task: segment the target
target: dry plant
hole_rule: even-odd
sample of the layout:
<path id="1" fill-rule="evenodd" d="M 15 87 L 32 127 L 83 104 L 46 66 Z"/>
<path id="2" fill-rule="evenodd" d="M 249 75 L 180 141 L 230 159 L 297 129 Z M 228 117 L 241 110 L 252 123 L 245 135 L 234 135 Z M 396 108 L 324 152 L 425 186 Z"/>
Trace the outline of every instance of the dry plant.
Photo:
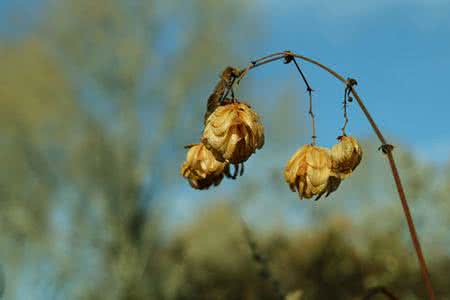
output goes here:
<path id="1" fill-rule="evenodd" d="M 348 123 L 347 104 L 355 99 L 366 117 L 381 143 L 379 149 L 386 155 L 390 166 L 422 274 L 422 278 L 430 300 L 434 300 L 435 296 L 431 283 L 428 270 L 405 194 L 398 170 L 393 155 L 393 146 L 388 143 L 355 89 L 357 81 L 351 78 L 346 79 L 335 71 L 315 60 L 289 51 L 285 51 L 271 54 L 252 61 L 247 67 L 241 70 L 233 67 L 227 67 L 223 72 L 219 82 L 208 99 L 207 108 L 204 119 L 204 130 L 199 144 L 188 145 L 187 161 L 182 165 L 181 172 L 194 189 L 204 189 L 218 185 L 224 176 L 235 179 L 244 172 L 244 163 L 257 149 L 261 149 L 264 143 L 264 129 L 259 117 L 249 104 L 239 100 L 235 94 L 235 88 L 250 70 L 278 60 L 284 60 L 285 65 L 293 62 L 305 85 L 309 97 L 309 112 L 312 132 L 311 143 L 301 146 L 287 163 L 284 174 L 291 190 L 299 194 L 300 199 L 311 198 L 317 200 L 323 195 L 327 196 L 338 188 L 342 180 L 349 177 L 361 161 L 362 149 L 356 138 L 346 135 L 346 128 Z M 315 119 L 313 109 L 313 90 L 296 59 L 308 62 L 326 71 L 344 84 L 343 114 L 344 120 L 342 135 L 337 138 L 339 142 L 330 149 L 316 146 Z M 255 252 L 255 244 L 249 236 L 248 228 L 243 227 L 255 260 L 261 264 L 260 255 Z M 386 288 L 372 290 L 366 298 L 378 293 L 382 293 L 392 299 L 396 299 Z M 230 170 L 231 165 L 235 166 L 233 175 Z M 262 269 L 267 272 L 267 267 L 263 262 Z"/>

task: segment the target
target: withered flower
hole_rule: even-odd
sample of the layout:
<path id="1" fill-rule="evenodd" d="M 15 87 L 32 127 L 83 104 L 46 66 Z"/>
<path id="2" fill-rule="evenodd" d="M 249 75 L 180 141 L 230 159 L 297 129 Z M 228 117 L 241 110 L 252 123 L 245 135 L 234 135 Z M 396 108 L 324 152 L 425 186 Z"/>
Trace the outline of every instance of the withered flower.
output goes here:
<path id="1" fill-rule="evenodd" d="M 220 183 L 224 176 L 223 172 L 226 166 L 225 163 L 217 161 L 209 150 L 201 143 L 199 144 L 191 145 L 187 153 L 186 160 L 181 167 L 180 171 L 181 175 L 187 179 L 192 187 L 196 189 L 208 189 L 212 185 L 216 186 Z"/>
<path id="2" fill-rule="evenodd" d="M 290 188 L 293 192 L 297 191 L 301 199 L 305 198 L 309 199 L 316 195 L 316 201 L 324 194 L 328 195 L 337 189 L 340 183 L 340 179 L 331 171 L 332 163 L 331 157 L 329 149 L 311 145 L 304 145 L 294 154 L 288 162 L 284 173 L 286 182 L 289 184 Z"/>
<path id="3" fill-rule="evenodd" d="M 349 136 L 340 136 L 338 139 L 339 143 L 335 144 L 331 149 L 331 154 L 333 162 L 332 170 L 342 179 L 344 179 L 351 175 L 353 171 L 359 164 L 362 158 L 362 149 L 356 138 Z"/>
<path id="4" fill-rule="evenodd" d="M 212 152 L 216 159 L 222 162 L 227 162 L 237 164 L 244 162 L 258 149 L 262 148 L 264 141 L 264 130 L 257 113 L 253 111 L 248 104 L 237 102 L 225 102 L 227 103 L 216 108 L 214 112 L 210 115 L 206 121 L 205 127 L 202 138 L 202 141 L 208 149 Z"/>

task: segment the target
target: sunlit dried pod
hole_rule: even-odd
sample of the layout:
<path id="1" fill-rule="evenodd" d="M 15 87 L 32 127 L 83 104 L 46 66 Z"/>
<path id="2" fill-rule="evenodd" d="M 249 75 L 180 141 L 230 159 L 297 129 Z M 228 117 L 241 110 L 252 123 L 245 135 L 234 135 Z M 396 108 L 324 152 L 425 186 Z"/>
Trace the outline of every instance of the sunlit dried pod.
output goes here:
<path id="1" fill-rule="evenodd" d="M 332 162 L 329 149 L 321 147 L 309 145 L 304 145 L 291 157 L 286 166 L 284 174 L 286 182 L 289 184 L 291 190 L 298 193 L 301 199 L 305 198 L 309 199 L 316 195 L 316 201 L 324 194 L 328 195 L 337 189 L 340 183 L 340 179 L 331 171 Z"/>
<path id="2" fill-rule="evenodd" d="M 359 164 L 362 158 L 362 149 L 356 138 L 349 136 L 340 136 L 338 139 L 339 143 L 335 144 L 331 149 L 331 154 L 333 162 L 332 169 L 341 179 L 344 179 L 351 175 L 354 170 Z"/>
<path id="3" fill-rule="evenodd" d="M 219 161 L 237 164 L 244 162 L 258 149 L 262 148 L 264 141 L 264 128 L 257 113 L 253 111 L 248 104 L 237 102 L 226 102 L 226 104 L 218 107 L 215 110 L 207 119 L 202 137 L 202 141 L 205 145 Z"/>
<path id="4" fill-rule="evenodd" d="M 201 143 L 199 144 L 191 145 L 186 156 L 186 160 L 181 167 L 180 171 L 181 175 L 187 179 L 192 187 L 196 189 L 208 189 L 212 185 L 216 186 L 220 183 L 224 176 L 223 173 L 227 163 L 217 161 L 211 152 Z"/>

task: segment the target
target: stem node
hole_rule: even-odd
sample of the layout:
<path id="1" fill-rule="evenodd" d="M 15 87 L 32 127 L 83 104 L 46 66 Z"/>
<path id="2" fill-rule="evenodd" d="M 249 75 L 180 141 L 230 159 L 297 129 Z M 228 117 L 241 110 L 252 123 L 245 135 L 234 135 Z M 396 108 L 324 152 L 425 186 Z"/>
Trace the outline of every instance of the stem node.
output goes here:
<path id="1" fill-rule="evenodd" d="M 385 154 L 391 153 L 393 151 L 394 147 L 393 145 L 389 144 L 384 144 L 382 145 L 377 149 L 380 150 Z"/>

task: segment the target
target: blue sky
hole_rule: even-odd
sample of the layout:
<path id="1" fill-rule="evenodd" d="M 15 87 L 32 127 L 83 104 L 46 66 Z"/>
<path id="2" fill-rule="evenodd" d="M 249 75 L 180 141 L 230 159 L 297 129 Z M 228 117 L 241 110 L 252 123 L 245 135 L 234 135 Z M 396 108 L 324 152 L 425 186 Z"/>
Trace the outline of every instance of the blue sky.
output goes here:
<path id="1" fill-rule="evenodd" d="M 250 60 L 268 53 L 286 49 L 315 58 L 335 69 L 343 75 L 356 78 L 359 83 L 358 90 L 383 131 L 396 142 L 411 149 L 424 161 L 443 162 L 450 158 L 450 128 L 448 120 L 450 109 L 450 39 L 450 0 L 397 0 L 359 1 L 355 0 L 339 1 L 311 0 L 256 0 L 248 4 L 250 14 L 258 19 L 258 40 L 244 48 L 242 55 Z M 318 134 L 323 144 L 328 145 L 334 142 L 337 131 L 329 128 L 339 128 L 341 119 L 336 118 L 343 89 L 326 74 L 305 66 L 305 72 L 309 75 L 311 83 L 316 90 Z M 0 35 L 20 31 L 39 19 L 39 7 L 44 8 L 47 1 L 29 0 L 12 1 L 2 0 L 0 4 Z M 258 71 L 258 81 L 269 89 L 283 88 L 282 83 L 293 78 L 283 67 L 270 67 L 270 71 Z M 351 118 L 350 130 L 354 134 L 368 137 L 371 131 L 358 108 L 350 108 Z M 236 37 L 242 33 L 236 32 Z"/>
<path id="2" fill-rule="evenodd" d="M 439 162 L 448 160 L 450 156 L 450 128 L 448 120 L 450 109 L 450 1 L 439 0 L 423 1 L 414 0 L 408 1 L 358 1 L 354 0 L 342 1 L 287 0 L 283 1 L 269 0 L 256 1 L 258 13 L 262 14 L 263 27 L 260 28 L 262 40 L 251 48 L 252 58 L 274 51 L 288 49 L 315 58 L 332 67 L 343 75 L 356 78 L 359 82 L 358 90 L 383 131 L 396 142 L 411 148 L 424 160 Z M 336 103 L 340 98 L 342 88 L 326 74 L 316 72 L 311 68 L 305 66 L 306 73 L 312 73 L 310 81 L 317 91 L 319 135 L 323 137 L 325 145 L 331 143 L 333 136 L 327 128 L 331 127 L 335 128 L 335 110 L 323 109 L 328 101 Z M 370 130 L 359 109 L 353 108 L 350 128 L 356 134 L 366 136 L 370 135 Z M 267 80 L 284 80 L 291 78 L 279 67 L 280 74 L 271 75 Z"/>
<path id="3" fill-rule="evenodd" d="M 288 49 L 321 61 L 346 77 L 352 77 L 358 80 L 357 90 L 388 140 L 400 149 L 412 151 L 424 162 L 441 163 L 450 160 L 450 128 L 449 124 L 450 102 L 450 1 L 384 0 L 373 1 L 261 0 L 252 2 L 250 13 L 259 19 L 258 33 L 256 41 L 245 47 L 241 56 L 250 60 L 270 53 Z M 342 85 L 326 73 L 305 63 L 303 69 L 315 91 L 315 109 L 319 144 L 329 146 L 333 144 L 342 124 L 340 107 L 343 93 Z M 294 79 L 298 82 L 299 101 L 305 103 L 304 87 L 293 67 L 275 63 L 249 74 L 249 95 L 239 95 L 253 103 L 264 118 L 270 109 L 270 95 L 276 95 Z M 186 185 L 168 197 L 176 200 L 169 204 L 176 219 L 182 222 L 190 219 L 197 208 L 191 203 L 205 203 L 214 197 L 215 190 L 204 192 L 193 191 Z M 376 139 L 361 110 L 353 103 L 349 109 L 350 119 L 349 132 L 362 139 Z M 268 187 L 255 197 L 261 199 L 277 193 L 277 197 L 288 199 L 282 203 L 298 201 L 295 196 L 283 191 L 274 191 L 268 182 Z M 265 155 L 262 151 L 248 161 L 247 168 L 249 174 L 259 167 Z M 237 184 L 228 181 L 221 184 L 219 193 L 230 193 L 231 200 Z M 302 202 L 293 213 L 298 221 L 307 204 Z M 285 156 L 279 161 L 274 161 L 270 167 L 281 166 Z M 239 187 L 248 184 L 246 175 L 240 180 Z M 345 183 L 346 193 L 351 192 L 351 184 Z M 268 143 L 265 150 L 270 152 L 273 146 Z M 386 164 L 380 154 L 380 165 Z M 307 107 L 303 104 L 303 112 L 306 116 Z M 299 130 L 304 124 L 302 119 L 299 123 Z M 247 60 L 238 62 L 244 67 Z M 297 140 L 298 146 L 305 141 Z M 294 206 L 288 205 L 291 213 Z M 268 140 L 274 137 L 268 134 Z M 265 166 L 265 173 L 270 166 Z M 240 37 L 240 31 L 235 36 Z"/>

